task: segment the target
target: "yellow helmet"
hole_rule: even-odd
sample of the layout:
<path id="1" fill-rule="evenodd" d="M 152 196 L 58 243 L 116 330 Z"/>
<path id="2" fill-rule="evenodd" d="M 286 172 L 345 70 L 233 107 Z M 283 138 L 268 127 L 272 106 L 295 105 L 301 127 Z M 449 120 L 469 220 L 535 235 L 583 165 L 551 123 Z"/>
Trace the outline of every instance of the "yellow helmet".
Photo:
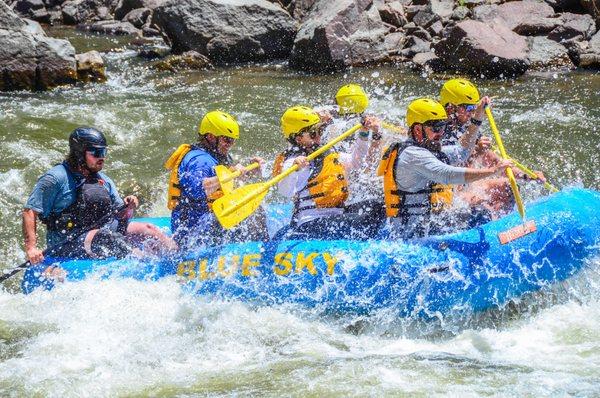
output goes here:
<path id="1" fill-rule="evenodd" d="M 442 120 L 447 120 L 447 114 L 443 106 L 438 102 L 432 99 L 426 98 L 419 98 L 410 103 L 407 109 L 407 125 L 411 127 L 416 123 L 425 123 L 429 121 Z"/>
<path id="2" fill-rule="evenodd" d="M 339 107 L 339 113 L 340 115 L 356 113 L 356 114 L 363 113 L 367 108 L 369 103 L 368 96 L 360 85 L 356 84 L 348 84 L 341 87 L 338 91 L 335 97 L 337 103 Z"/>
<path id="3" fill-rule="evenodd" d="M 200 135 L 210 133 L 216 136 L 223 136 L 235 139 L 239 139 L 239 126 L 236 120 L 231 115 L 221 111 L 211 111 L 206 114 L 201 121 L 198 131 Z"/>
<path id="4" fill-rule="evenodd" d="M 285 137 L 288 138 L 306 128 L 314 125 L 320 122 L 320 117 L 312 108 L 304 106 L 293 106 L 295 107 L 288 108 L 281 117 L 281 125 L 282 131 Z"/>
<path id="5" fill-rule="evenodd" d="M 440 102 L 445 106 L 449 104 L 456 105 L 468 104 L 469 105 L 475 105 L 479 103 L 480 97 L 479 93 L 475 85 L 466 79 L 452 79 L 445 82 L 440 93 Z"/>

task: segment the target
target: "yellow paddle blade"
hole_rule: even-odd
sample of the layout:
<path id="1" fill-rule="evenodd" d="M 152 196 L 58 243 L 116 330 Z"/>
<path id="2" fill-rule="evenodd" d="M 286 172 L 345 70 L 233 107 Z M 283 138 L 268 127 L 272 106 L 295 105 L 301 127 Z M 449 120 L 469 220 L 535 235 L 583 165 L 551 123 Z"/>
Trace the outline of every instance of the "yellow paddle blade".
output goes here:
<path id="1" fill-rule="evenodd" d="M 215 168 L 216 175 L 219 181 L 221 189 L 225 195 L 226 194 L 232 192 L 234 188 L 233 179 L 235 179 L 230 177 L 234 174 L 229 170 L 229 168 L 223 165 L 217 165 Z"/>
<path id="2" fill-rule="evenodd" d="M 269 190 L 269 186 L 264 183 L 257 183 L 240 187 L 216 200 L 212 206 L 213 211 L 218 221 L 225 229 L 229 229 L 237 225 L 257 210 Z"/>
<path id="3" fill-rule="evenodd" d="M 213 204 L 213 210 L 219 222 L 224 228 L 229 229 L 238 224 L 255 211 L 259 206 L 269 189 L 288 176 L 298 170 L 298 165 L 293 165 L 278 175 L 266 182 L 262 183 L 253 184 L 241 187 L 218 199 Z M 362 124 L 357 124 L 339 136 L 307 156 L 307 160 L 312 160 L 319 156 L 339 142 L 343 140 L 362 128 Z M 258 166 L 249 165 L 247 169 L 252 166 L 253 168 Z"/>

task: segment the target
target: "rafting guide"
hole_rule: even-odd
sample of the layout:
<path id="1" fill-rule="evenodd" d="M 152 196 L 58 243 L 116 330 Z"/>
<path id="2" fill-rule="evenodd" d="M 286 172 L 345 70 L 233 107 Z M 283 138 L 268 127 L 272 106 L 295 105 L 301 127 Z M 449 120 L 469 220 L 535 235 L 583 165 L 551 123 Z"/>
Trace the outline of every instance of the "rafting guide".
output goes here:
<path id="1" fill-rule="evenodd" d="M 69 154 L 66 160 L 52 168 L 39 179 L 28 199 L 23 212 L 23 230 L 27 257 L 32 265 L 44 261 L 44 254 L 37 246 L 36 223 L 38 219 L 46 226 L 47 232 L 46 238 L 48 246 L 53 248 L 52 257 L 81 258 L 102 258 L 113 257 L 122 258 L 132 253 L 143 255 L 142 251 L 133 244 L 134 239 L 153 240 L 160 250 L 171 251 L 176 250 L 176 244 L 152 224 L 129 221 L 139 201 L 135 196 L 119 197 L 115 183 L 102 171 L 108 151 L 107 140 L 102 132 L 92 127 L 79 127 L 69 135 Z M 114 213 L 113 209 L 122 209 L 119 213 Z"/>

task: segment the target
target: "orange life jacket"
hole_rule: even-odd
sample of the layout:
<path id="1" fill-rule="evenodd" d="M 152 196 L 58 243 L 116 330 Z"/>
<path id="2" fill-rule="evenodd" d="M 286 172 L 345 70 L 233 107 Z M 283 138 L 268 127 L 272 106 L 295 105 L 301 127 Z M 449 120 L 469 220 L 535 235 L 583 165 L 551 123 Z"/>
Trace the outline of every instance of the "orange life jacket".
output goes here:
<path id="1" fill-rule="evenodd" d="M 329 208 L 344 207 L 345 202 L 348 197 L 348 184 L 344 167 L 339 160 L 339 153 L 330 151 L 325 154 L 312 161 L 310 167 L 312 171 L 305 187 L 296 195 L 295 201 L 295 212 L 315 208 Z M 288 159 L 297 156 L 307 155 L 304 151 L 296 148 L 288 150 L 278 155 L 274 165 L 273 176 L 281 173 L 284 161 Z M 307 200 L 312 200 L 313 204 L 300 207 L 300 203 Z"/>
<path id="2" fill-rule="evenodd" d="M 169 210 L 173 210 L 179 203 L 181 196 L 181 190 L 179 174 L 179 165 L 187 154 L 194 148 L 189 144 L 182 144 L 170 155 L 169 159 L 165 162 L 164 167 L 170 171 L 167 202 L 167 206 Z M 222 189 L 218 189 L 207 197 L 208 208 L 212 210 L 212 203 L 223 195 Z"/>
<path id="3" fill-rule="evenodd" d="M 453 190 L 452 185 L 430 182 L 428 188 L 414 192 L 403 191 L 398 189 L 396 182 L 396 167 L 398 158 L 403 151 L 410 146 L 415 145 L 415 143 L 409 140 L 402 143 L 396 143 L 387 148 L 379 164 L 377 171 L 377 176 L 383 176 L 384 194 L 384 200 L 386 208 L 386 215 L 389 217 L 396 217 L 410 215 L 410 208 L 427 208 L 427 213 L 438 213 L 450 206 L 453 200 Z M 405 204 L 405 199 L 407 195 L 421 195 L 429 193 L 428 200 L 421 203 L 409 204 Z M 448 158 L 441 152 L 433 154 L 439 159 L 445 163 L 449 162 Z"/>

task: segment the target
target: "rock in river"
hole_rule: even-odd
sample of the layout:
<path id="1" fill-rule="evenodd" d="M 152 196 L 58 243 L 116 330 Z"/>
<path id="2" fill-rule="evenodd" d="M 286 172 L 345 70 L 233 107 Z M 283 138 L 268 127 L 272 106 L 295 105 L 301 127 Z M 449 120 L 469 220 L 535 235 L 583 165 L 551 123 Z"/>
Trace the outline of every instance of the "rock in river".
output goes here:
<path id="1" fill-rule="evenodd" d="M 180 1 L 170 1 L 156 8 L 153 14 L 152 23 L 158 26 L 170 44 L 174 53 L 180 53 L 191 50 L 207 56 L 213 62 L 219 64 L 255 61 L 263 61 L 286 58 L 291 50 L 298 23 L 280 6 L 264 0 L 182 0 Z"/>
<path id="2" fill-rule="evenodd" d="M 66 40 L 50 38 L 45 35 L 42 29 L 32 29 L 30 24 L 16 15 L 4 2 L 0 2 L 0 77 L 0 90 L 38 89 L 42 90 L 63 84 L 73 83 L 76 78 L 76 68 L 75 51 L 72 45 Z"/>

